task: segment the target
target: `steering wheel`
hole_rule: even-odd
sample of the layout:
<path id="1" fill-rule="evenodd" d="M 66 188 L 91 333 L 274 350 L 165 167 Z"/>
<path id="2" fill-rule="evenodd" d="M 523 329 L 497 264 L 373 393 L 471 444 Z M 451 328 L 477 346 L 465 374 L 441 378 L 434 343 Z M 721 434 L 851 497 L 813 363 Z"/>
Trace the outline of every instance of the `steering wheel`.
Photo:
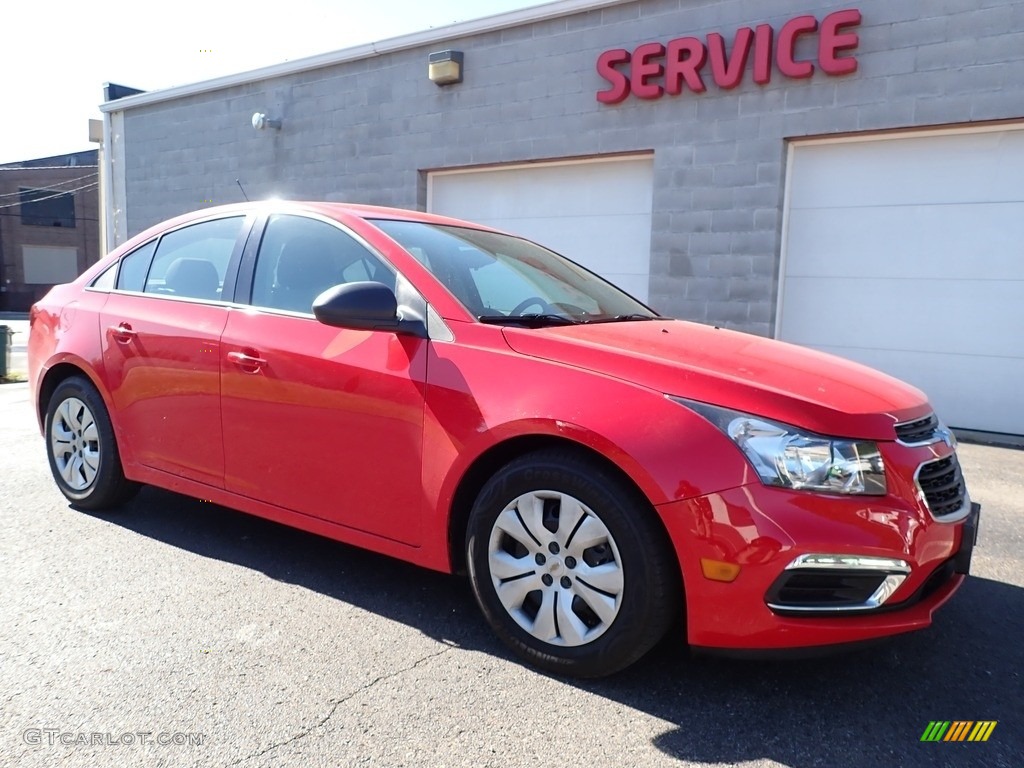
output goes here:
<path id="1" fill-rule="evenodd" d="M 522 315 L 524 310 L 532 306 L 537 305 L 541 308 L 541 314 L 554 313 L 554 307 L 549 303 L 540 297 L 533 296 L 525 299 L 518 304 L 510 312 L 508 316 L 513 317 Z"/>

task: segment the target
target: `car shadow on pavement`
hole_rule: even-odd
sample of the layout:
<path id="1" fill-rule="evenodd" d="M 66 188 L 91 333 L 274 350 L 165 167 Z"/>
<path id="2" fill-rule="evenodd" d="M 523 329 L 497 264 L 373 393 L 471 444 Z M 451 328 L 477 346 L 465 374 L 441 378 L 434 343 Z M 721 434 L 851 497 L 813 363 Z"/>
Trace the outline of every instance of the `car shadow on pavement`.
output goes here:
<path id="1" fill-rule="evenodd" d="M 440 641 L 480 650 L 501 645 L 496 641 L 492 644 L 489 631 L 478 611 L 469 583 L 465 579 L 433 571 L 254 516 L 146 485 L 136 498 L 115 513 L 99 513 L 95 517 L 187 551 L 265 573 L 268 577 L 285 583 L 294 584 L 416 628 Z"/>
<path id="2" fill-rule="evenodd" d="M 676 633 L 630 670 L 603 680 L 564 682 L 657 717 L 670 724 L 653 742 L 667 756 L 695 763 L 726 764 L 769 759 L 794 768 L 819 765 L 876 766 L 986 765 L 1020 768 L 1024 758 L 1024 588 L 972 576 L 926 631 L 892 638 L 862 650 L 818 658 L 787 661 L 740 661 L 688 653 Z M 441 574 L 208 503 L 147 487 L 121 514 L 102 516 L 109 522 L 184 550 L 261 571 L 271 578 L 297 585 L 410 626 L 437 640 L 511 660 L 512 656 L 484 624 L 466 580 Z M 987 744 L 922 743 L 920 739 L 930 720 L 994 720 L 999 722 Z"/>
<path id="3" fill-rule="evenodd" d="M 1024 588 L 970 576 L 958 594 L 937 614 L 932 628 L 888 639 L 860 650 L 810 659 L 779 661 L 742 661 L 686 654 L 665 642 L 629 673 L 607 680 L 584 684 L 584 688 L 667 720 L 676 725 L 655 739 L 656 746 L 670 756 L 697 763 L 726 764 L 769 759 L 794 768 L 808 766 L 923 766 L 944 765 L 1024 766 Z M 931 720 L 998 720 L 988 744 L 921 743 L 922 734 Z"/>

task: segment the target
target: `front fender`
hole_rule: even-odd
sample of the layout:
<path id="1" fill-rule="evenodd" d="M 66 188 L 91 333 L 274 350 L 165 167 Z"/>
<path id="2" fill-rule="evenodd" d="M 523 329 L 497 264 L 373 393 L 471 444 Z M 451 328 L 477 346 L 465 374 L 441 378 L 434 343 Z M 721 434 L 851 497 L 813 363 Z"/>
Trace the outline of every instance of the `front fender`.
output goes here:
<path id="1" fill-rule="evenodd" d="M 424 422 L 423 485 L 428 520 L 423 530 L 445 532 L 458 486 L 476 461 L 495 446 L 518 438 L 544 436 L 567 440 L 589 448 L 619 466 L 654 506 L 737 487 L 751 481 L 751 470 L 736 448 L 710 423 L 656 391 L 598 373 L 516 353 L 506 347 L 432 343 L 428 361 L 428 379 Z"/>

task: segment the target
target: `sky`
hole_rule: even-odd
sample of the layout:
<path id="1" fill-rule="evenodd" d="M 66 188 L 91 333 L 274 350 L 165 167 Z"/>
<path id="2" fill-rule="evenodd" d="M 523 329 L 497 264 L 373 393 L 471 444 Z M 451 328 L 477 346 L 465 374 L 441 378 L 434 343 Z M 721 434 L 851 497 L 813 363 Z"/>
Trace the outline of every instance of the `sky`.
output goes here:
<path id="1" fill-rule="evenodd" d="M 78 0 L 52 0 L 47 3 L 5 0 L 0 48 L 0 101 L 5 109 L 0 124 L 0 163 L 10 162 L 97 148 L 88 141 L 88 119 L 100 119 L 103 83 L 112 82 L 149 91 L 195 82 L 463 21 L 542 4 L 539 0 L 291 0 L 272 3 L 240 2 L 236 0 L 179 0 L 172 4 L 153 4 L 130 0 L 104 0 L 95 4 Z"/>

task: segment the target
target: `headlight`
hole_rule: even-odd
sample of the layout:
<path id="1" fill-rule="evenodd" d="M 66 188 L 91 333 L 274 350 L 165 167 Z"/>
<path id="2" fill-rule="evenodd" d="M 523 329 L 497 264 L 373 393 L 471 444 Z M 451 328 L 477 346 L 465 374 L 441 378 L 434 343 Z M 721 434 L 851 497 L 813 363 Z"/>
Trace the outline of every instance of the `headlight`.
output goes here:
<path id="1" fill-rule="evenodd" d="M 803 431 L 789 425 L 768 420 L 758 416 L 673 397 L 675 401 L 695 411 L 723 431 L 742 451 L 765 484 L 793 489 L 839 494 L 882 495 L 886 493 L 884 463 L 876 442 L 833 438 Z"/>

